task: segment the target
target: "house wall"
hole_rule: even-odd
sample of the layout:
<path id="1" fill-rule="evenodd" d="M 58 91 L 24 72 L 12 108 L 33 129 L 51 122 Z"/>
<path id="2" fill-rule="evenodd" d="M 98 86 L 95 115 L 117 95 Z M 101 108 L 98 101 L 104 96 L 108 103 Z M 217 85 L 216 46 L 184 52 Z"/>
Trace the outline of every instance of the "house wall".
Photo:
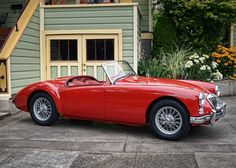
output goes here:
<path id="1" fill-rule="evenodd" d="M 149 24 L 153 21 L 148 20 L 153 17 L 151 16 L 150 18 L 149 15 L 151 14 L 149 10 L 150 5 L 151 1 L 149 0 L 134 0 L 134 2 L 138 2 L 141 12 L 141 21 L 140 26 L 141 24 L 140 31 L 143 33 L 148 33 L 152 31 L 152 24 Z M 152 47 L 152 38 L 148 39 L 145 39 L 141 38 L 141 51 L 139 53 L 139 58 L 143 56 L 145 56 L 146 57 L 151 55 Z"/>
<path id="2" fill-rule="evenodd" d="M 21 14 L 19 12 L 15 12 L 11 10 L 11 5 L 14 4 L 24 4 L 25 0 L 1 0 L 0 5 L 0 13 L 4 13 L 7 12 L 8 14 L 8 16 L 6 22 L 6 27 L 13 27 L 15 25 L 16 21 L 19 18 L 17 17 Z"/>
<path id="3" fill-rule="evenodd" d="M 144 32 L 149 32 L 149 5 L 148 1 L 150 0 L 134 0 L 134 2 L 138 2 L 139 4 L 139 5 L 141 12 L 142 16 L 141 21 L 141 31 Z"/>
<path id="4" fill-rule="evenodd" d="M 40 80 L 40 37 L 39 26 L 40 28 L 39 21 L 39 9 L 37 9 L 31 19 L 26 28 L 24 32 L 11 55 L 10 59 L 11 89 L 13 95 L 15 93 L 23 87 L 29 84 Z"/>
<path id="5" fill-rule="evenodd" d="M 133 47 L 134 49 L 133 40 L 134 36 L 133 29 L 133 5 L 127 6 L 113 6 L 100 6 L 92 7 L 92 6 L 77 8 L 71 8 L 67 7 L 59 8 L 45 8 L 44 11 L 45 12 L 44 21 L 45 25 L 44 29 L 47 30 L 87 30 L 92 29 L 96 30 L 101 29 L 122 29 L 122 50 L 123 59 L 129 62 L 133 67 Z"/>

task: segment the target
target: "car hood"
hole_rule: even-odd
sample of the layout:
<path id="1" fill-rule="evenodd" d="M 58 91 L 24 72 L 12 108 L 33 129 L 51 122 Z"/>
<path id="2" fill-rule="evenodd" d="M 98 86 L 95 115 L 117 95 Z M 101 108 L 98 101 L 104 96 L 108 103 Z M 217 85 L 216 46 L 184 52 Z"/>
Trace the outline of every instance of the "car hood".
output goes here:
<path id="1" fill-rule="evenodd" d="M 129 76 L 131 77 L 127 77 L 120 79 L 121 80 L 117 81 L 117 84 L 122 85 L 126 84 L 135 85 L 153 86 L 157 86 L 174 87 L 183 88 L 200 91 L 201 92 L 210 93 L 208 90 L 203 87 L 199 86 L 196 81 L 196 84 L 195 85 L 192 81 L 191 83 L 186 80 L 177 80 L 169 79 L 159 78 L 147 77 L 133 76 Z"/>

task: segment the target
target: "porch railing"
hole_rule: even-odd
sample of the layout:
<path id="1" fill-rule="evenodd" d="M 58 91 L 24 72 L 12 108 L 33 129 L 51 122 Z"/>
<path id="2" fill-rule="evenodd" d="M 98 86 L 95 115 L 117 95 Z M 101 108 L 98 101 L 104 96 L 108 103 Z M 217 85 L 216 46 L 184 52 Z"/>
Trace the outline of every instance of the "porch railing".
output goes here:
<path id="1" fill-rule="evenodd" d="M 132 0 L 75 0 L 74 3 L 75 4 L 94 4 L 109 3 L 131 3 L 134 1 Z M 72 4 L 70 0 L 69 2 L 66 0 L 46 0 L 45 3 L 45 5 L 51 5 L 66 4 Z"/>

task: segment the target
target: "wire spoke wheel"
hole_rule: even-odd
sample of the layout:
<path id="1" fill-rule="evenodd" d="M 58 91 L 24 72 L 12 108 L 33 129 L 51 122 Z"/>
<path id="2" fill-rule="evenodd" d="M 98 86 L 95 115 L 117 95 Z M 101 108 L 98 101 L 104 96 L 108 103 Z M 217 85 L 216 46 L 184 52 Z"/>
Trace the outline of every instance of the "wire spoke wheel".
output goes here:
<path id="1" fill-rule="evenodd" d="M 156 112 L 155 119 L 155 123 L 158 129 L 163 133 L 167 135 L 171 135 L 175 134 L 181 129 L 183 122 L 183 121 L 182 117 L 180 113 L 176 108 L 169 106 L 165 106 L 161 108 Z"/>
<path id="2" fill-rule="evenodd" d="M 53 124 L 57 121 L 59 117 L 59 113 L 57 111 L 54 101 L 52 97 L 46 93 L 42 92 L 38 92 L 33 94 L 29 102 L 29 109 L 31 117 L 35 123 L 36 123 L 43 126 L 49 126 Z"/>
<path id="3" fill-rule="evenodd" d="M 33 105 L 33 111 L 36 118 L 41 121 L 45 121 L 49 119 L 52 113 L 52 106 L 50 102 L 50 101 L 43 97 L 38 97 L 40 98 L 36 99 Z"/>

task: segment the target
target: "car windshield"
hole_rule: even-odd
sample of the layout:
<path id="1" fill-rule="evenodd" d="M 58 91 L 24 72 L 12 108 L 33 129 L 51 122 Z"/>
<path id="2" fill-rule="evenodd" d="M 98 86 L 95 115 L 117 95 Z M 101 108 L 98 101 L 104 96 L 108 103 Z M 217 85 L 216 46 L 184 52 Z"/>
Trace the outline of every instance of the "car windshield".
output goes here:
<path id="1" fill-rule="evenodd" d="M 102 64 L 102 66 L 105 72 L 112 84 L 114 84 L 116 80 L 126 76 L 135 75 L 136 75 L 136 74 L 129 64 L 128 62 L 124 61 L 113 61 L 111 62 L 110 62 Z"/>

